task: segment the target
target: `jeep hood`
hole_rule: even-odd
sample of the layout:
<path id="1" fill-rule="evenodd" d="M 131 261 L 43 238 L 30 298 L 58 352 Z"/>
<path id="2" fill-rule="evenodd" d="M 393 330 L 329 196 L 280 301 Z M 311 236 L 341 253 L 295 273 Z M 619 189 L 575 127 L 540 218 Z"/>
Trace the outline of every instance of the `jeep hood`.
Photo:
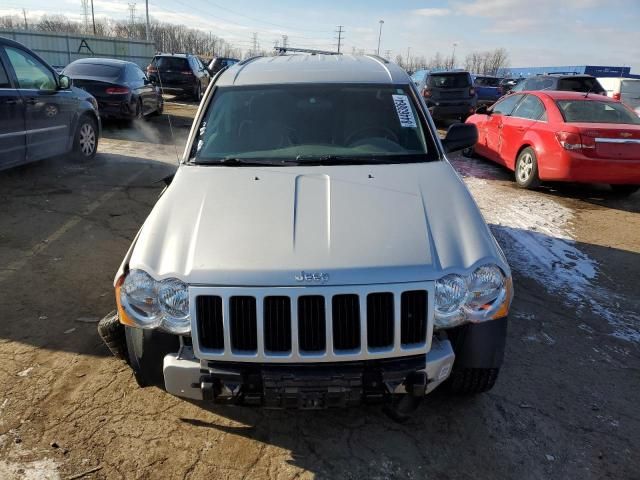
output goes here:
<path id="1" fill-rule="evenodd" d="M 448 272 L 463 272 L 480 263 L 495 262 L 508 272 L 505 260 L 469 192 L 447 161 L 425 163 L 363 166 L 279 167 L 235 167 L 182 165 L 146 220 L 130 253 L 129 268 L 142 268 L 158 279 L 177 277 L 191 284 L 239 286 L 286 286 L 317 283 L 334 285 L 388 283 L 433 280 Z M 301 272 L 316 274 L 316 278 L 300 282 Z"/>

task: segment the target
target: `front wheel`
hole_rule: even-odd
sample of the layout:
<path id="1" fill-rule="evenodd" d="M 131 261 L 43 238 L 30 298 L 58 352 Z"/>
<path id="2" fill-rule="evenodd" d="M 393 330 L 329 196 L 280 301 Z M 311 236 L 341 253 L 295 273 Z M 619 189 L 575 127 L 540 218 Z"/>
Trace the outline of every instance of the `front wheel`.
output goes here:
<path id="1" fill-rule="evenodd" d="M 540 181 L 538 173 L 538 165 L 536 153 L 531 147 L 527 147 L 520 152 L 516 161 L 515 170 L 515 180 L 519 187 L 530 189 L 535 189 L 540 185 Z"/>
<path id="2" fill-rule="evenodd" d="M 97 152 L 98 142 L 97 122 L 89 116 L 85 115 L 79 120 L 75 135 L 72 153 L 75 158 L 79 160 L 92 160 L 95 156 Z"/>

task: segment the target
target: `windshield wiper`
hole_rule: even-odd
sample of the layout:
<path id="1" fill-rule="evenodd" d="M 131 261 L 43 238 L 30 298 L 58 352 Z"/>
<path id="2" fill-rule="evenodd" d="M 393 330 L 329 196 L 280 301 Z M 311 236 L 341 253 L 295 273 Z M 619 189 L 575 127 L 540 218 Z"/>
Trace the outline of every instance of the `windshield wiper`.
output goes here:
<path id="1" fill-rule="evenodd" d="M 281 159 L 277 160 L 269 159 L 257 159 L 234 157 L 227 157 L 225 158 L 196 162 L 197 164 L 206 165 L 240 166 L 281 166 L 290 163 L 289 161 Z"/>
<path id="2" fill-rule="evenodd" d="M 397 154 L 399 155 L 370 156 L 365 156 L 359 157 L 355 156 L 335 155 L 297 155 L 296 162 L 301 165 L 334 165 L 357 164 L 377 164 L 400 163 L 410 163 L 420 161 L 425 161 L 424 154 Z"/>

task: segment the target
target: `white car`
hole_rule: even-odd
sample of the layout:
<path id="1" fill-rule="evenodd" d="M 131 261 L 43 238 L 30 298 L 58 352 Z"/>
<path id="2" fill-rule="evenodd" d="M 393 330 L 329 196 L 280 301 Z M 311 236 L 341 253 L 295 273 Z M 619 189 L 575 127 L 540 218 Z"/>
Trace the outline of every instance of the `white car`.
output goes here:
<path id="1" fill-rule="evenodd" d="M 615 77 L 602 77 L 597 79 L 605 89 L 608 96 L 620 101 L 636 112 L 640 117 L 640 79 L 636 79 Z"/>
<path id="2" fill-rule="evenodd" d="M 448 379 L 448 388 L 455 393 L 477 393 L 492 388 L 503 360 L 508 314 L 513 292 L 509 265 L 464 184 L 445 157 L 445 152 L 467 148 L 478 140 L 475 125 L 454 124 L 442 142 L 416 88 L 401 68 L 378 57 L 316 54 L 256 58 L 240 62 L 222 73 L 208 90 L 194 120 L 182 163 L 135 239 L 115 278 L 118 319 L 104 338 L 118 339 L 118 329 L 125 329 L 127 359 L 141 385 L 158 384 L 176 396 L 221 403 L 256 404 L 268 407 L 313 409 L 354 405 L 371 400 L 385 401 L 393 418 L 405 418 L 426 394 Z"/>

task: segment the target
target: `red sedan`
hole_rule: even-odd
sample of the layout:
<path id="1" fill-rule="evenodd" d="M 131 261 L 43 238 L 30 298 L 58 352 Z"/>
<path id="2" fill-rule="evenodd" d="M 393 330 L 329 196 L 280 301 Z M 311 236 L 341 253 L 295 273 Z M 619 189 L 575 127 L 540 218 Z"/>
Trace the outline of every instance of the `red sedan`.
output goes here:
<path id="1" fill-rule="evenodd" d="M 525 188 L 535 188 L 542 181 L 562 181 L 592 183 L 609 183 L 617 192 L 630 194 L 640 189 L 640 118 L 621 103 L 604 96 L 575 92 L 553 91 L 533 91 L 518 93 L 504 97 L 488 109 L 480 108 L 478 112 L 468 118 L 467 122 L 477 124 L 479 138 L 473 152 L 503 165 L 515 172 L 515 178 L 518 185 Z"/>

